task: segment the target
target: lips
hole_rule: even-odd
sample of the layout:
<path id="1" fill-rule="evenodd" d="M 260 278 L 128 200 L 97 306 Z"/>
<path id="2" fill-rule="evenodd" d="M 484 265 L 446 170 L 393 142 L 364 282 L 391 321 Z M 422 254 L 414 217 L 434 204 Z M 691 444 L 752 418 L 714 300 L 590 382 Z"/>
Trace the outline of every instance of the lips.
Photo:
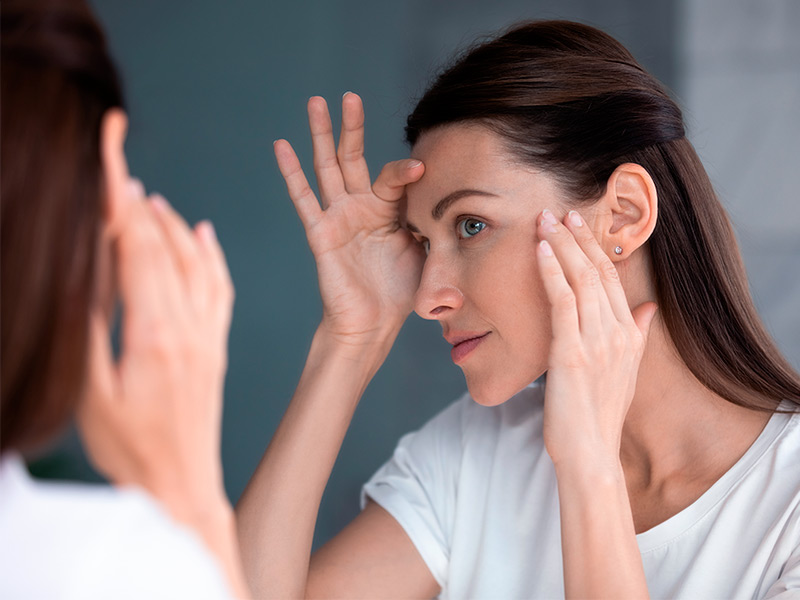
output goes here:
<path id="1" fill-rule="evenodd" d="M 451 357 L 454 363 L 458 364 L 462 362 L 480 345 L 490 332 L 483 333 L 463 333 L 453 334 L 445 336 L 448 342 L 452 344 Z"/>

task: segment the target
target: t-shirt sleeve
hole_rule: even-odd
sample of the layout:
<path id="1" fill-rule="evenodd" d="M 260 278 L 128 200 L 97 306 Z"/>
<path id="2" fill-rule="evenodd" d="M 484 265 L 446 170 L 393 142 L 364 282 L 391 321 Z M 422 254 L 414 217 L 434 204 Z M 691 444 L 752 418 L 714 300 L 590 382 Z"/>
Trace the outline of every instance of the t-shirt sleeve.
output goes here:
<path id="1" fill-rule="evenodd" d="M 767 593 L 764 597 L 764 600 L 787 600 L 800 598 L 800 548 L 797 548 L 787 562 L 780 577 L 769 589 Z"/>
<path id="2" fill-rule="evenodd" d="M 420 429 L 401 438 L 390 460 L 381 467 L 363 487 L 361 497 L 362 509 L 369 497 L 387 511 L 403 528 L 415 546 L 439 585 L 445 589 L 458 477 L 461 461 L 463 424 L 465 409 L 471 401 L 467 396 L 445 409 Z"/>

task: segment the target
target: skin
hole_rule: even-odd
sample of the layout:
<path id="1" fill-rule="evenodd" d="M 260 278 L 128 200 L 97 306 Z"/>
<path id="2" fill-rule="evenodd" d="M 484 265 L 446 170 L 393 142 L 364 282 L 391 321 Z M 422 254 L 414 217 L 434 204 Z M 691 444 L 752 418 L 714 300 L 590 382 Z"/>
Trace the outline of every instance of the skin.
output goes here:
<path id="1" fill-rule="evenodd" d="M 343 99 L 343 127 L 337 150 L 325 101 L 312 97 L 308 106 L 320 200 L 314 196 L 291 146 L 282 139 L 274 144 L 278 163 L 317 260 L 324 311 L 301 380 L 279 428 L 236 510 L 247 576 L 258 597 L 423 598 L 441 591 L 411 542 L 391 516 L 372 502 L 339 534 L 309 558 L 314 525 L 322 493 L 353 412 L 369 380 L 382 363 L 412 305 L 421 317 L 440 321 L 444 336 L 457 343 L 469 336 L 488 334 L 470 353 L 457 356 L 473 398 L 485 405 L 500 404 L 546 370 L 544 442 L 557 472 L 566 597 L 647 597 L 648 593 L 635 535 L 687 507 L 740 458 L 762 429 L 768 417 L 725 402 L 703 387 L 678 358 L 656 313 L 654 286 L 646 245 L 657 221 L 658 199 L 652 179 L 640 165 L 621 164 L 608 179 L 605 193 L 580 215 L 570 209 L 571 201 L 549 175 L 518 164 L 493 132 L 471 124 L 450 125 L 424 133 L 407 160 L 388 164 L 371 187 L 363 156 L 363 111 L 359 97 L 347 93 Z M 461 197 L 434 217 L 439 201 L 455 193 Z M 382 274 L 393 273 L 391 295 Z"/>
<path id="2" fill-rule="evenodd" d="M 457 128 L 445 128 L 425 134 L 413 150 L 412 156 L 425 163 L 427 175 L 407 188 L 407 223 L 416 240 L 429 248 L 421 280 L 415 295 L 414 311 L 423 318 L 440 321 L 445 339 L 452 341 L 468 336 L 487 335 L 461 364 L 471 394 L 477 403 L 495 405 L 504 402 L 546 371 L 551 331 L 546 294 L 538 273 L 536 251 L 539 239 L 536 233 L 536 216 L 546 207 L 561 208 L 561 193 L 551 179 L 515 165 L 497 140 L 473 125 Z M 480 192 L 462 196 L 447 207 L 437 220 L 431 213 L 442 198 L 460 190 Z M 466 227 L 483 227 L 470 237 L 465 236 Z"/>
<path id="3" fill-rule="evenodd" d="M 105 115 L 101 129 L 101 149 L 106 188 L 105 217 L 99 247 L 99 281 L 92 309 L 87 390 L 76 414 L 81 437 L 91 461 L 113 484 L 144 487 L 177 521 L 197 532 L 218 560 L 236 597 L 250 597 L 239 555 L 233 512 L 224 490 L 219 449 L 223 385 L 227 362 L 227 339 L 233 303 L 233 289 L 222 250 L 208 221 L 190 228 L 160 195 L 146 197 L 141 182 L 130 178 L 123 148 L 128 119 L 116 108 Z M 116 360 L 111 347 L 110 312 L 117 300 L 123 307 L 121 356 Z"/>

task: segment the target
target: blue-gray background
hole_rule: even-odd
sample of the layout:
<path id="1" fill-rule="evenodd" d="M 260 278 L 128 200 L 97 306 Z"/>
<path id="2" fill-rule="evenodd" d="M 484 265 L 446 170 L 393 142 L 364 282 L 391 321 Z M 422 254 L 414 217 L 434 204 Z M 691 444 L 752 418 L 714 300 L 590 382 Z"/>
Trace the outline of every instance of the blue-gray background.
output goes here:
<path id="1" fill-rule="evenodd" d="M 407 155 L 401 136 L 404 119 L 434 73 L 459 49 L 475 40 L 523 18 L 569 18 L 598 26 L 620 39 L 646 67 L 669 86 L 686 111 L 692 136 L 736 222 L 758 307 L 794 366 L 800 365 L 800 284 L 797 191 L 800 180 L 800 40 L 800 4 L 792 0 L 686 0 L 678 1 L 594 0 L 401 1 L 349 0 L 335 1 L 91 0 L 108 34 L 125 85 L 131 122 L 127 150 L 132 172 L 151 190 L 163 193 L 190 221 L 212 218 L 225 249 L 238 295 L 231 333 L 222 452 L 228 493 L 234 501 L 239 497 L 276 427 L 296 384 L 320 311 L 314 264 L 271 153 L 273 140 L 284 137 L 293 142 L 305 166 L 312 164 L 304 104 L 310 95 L 324 95 L 336 113 L 340 96 L 349 89 L 362 95 L 366 107 L 368 161 L 374 175 L 384 162 Z M 411 316 L 383 369 L 371 384 L 357 412 L 329 484 L 318 521 L 316 543 L 329 538 L 357 513 L 359 487 L 390 454 L 400 435 L 419 426 L 465 390 L 460 370 L 453 366 L 438 325 Z M 37 467 L 41 473 L 92 479 L 73 435 Z"/>

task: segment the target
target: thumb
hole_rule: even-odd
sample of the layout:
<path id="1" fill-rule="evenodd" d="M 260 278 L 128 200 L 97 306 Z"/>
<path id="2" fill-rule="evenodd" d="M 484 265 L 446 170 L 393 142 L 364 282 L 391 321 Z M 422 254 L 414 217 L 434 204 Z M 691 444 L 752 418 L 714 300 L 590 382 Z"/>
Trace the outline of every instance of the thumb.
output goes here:
<path id="1" fill-rule="evenodd" d="M 647 340 L 649 330 L 658 308 L 657 304 L 654 302 L 645 302 L 632 310 L 632 315 L 636 324 L 643 336 L 643 340 Z"/>
<path id="2" fill-rule="evenodd" d="M 403 197 L 405 186 L 418 180 L 421 178 L 425 170 L 424 165 L 421 161 L 413 159 L 405 159 L 392 162 L 386 164 L 372 186 L 372 190 L 374 194 L 383 200 L 394 202 L 399 200 Z"/>

